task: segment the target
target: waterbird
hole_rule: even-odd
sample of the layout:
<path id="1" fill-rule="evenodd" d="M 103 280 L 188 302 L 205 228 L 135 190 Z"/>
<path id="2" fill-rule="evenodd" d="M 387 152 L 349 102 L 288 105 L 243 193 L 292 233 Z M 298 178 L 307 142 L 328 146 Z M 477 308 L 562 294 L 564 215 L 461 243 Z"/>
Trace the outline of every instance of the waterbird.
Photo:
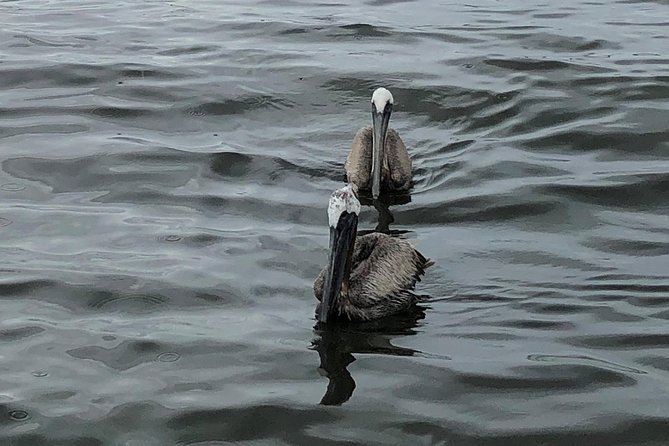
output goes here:
<path id="1" fill-rule="evenodd" d="M 385 88 L 381 87 L 374 91 L 371 98 L 372 110 L 372 126 L 367 126 L 359 129 L 354 138 L 345 164 L 346 180 L 351 183 L 360 191 L 371 191 L 373 199 L 377 199 L 382 191 L 407 193 L 412 185 L 412 164 L 405 145 L 397 131 L 388 127 L 394 101 L 392 94 Z"/>
<path id="2" fill-rule="evenodd" d="M 408 309 L 421 299 L 413 292 L 416 282 L 420 281 L 426 269 L 434 263 L 426 258 L 407 241 L 380 232 L 357 236 L 357 226 L 361 205 L 352 186 L 348 185 L 333 192 L 330 198 L 328 208 L 328 217 L 330 232 L 330 250 L 328 264 L 320 273 L 314 283 L 314 294 L 319 301 L 316 312 L 319 323 L 326 323 L 337 320 L 350 321 L 368 321 L 395 314 Z"/>

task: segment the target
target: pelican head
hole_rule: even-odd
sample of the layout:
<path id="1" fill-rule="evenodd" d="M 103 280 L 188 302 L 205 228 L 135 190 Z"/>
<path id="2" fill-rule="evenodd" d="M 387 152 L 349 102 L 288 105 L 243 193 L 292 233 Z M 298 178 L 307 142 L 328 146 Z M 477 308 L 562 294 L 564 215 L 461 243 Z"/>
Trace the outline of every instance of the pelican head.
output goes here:
<path id="1" fill-rule="evenodd" d="M 325 279 L 320 311 L 318 315 L 319 322 L 326 323 L 335 316 L 335 304 L 341 292 L 347 292 L 357 230 L 358 216 L 360 212 L 361 206 L 351 185 L 334 191 L 329 199 L 328 215 L 330 230 L 330 240 L 329 244 L 330 250 L 329 259 Z"/>
<path id="2" fill-rule="evenodd" d="M 393 97 L 389 90 L 382 87 L 375 90 L 371 98 L 372 108 L 373 136 L 372 167 L 372 195 L 374 199 L 378 199 L 380 192 L 381 173 L 382 161 L 384 155 L 385 141 L 393 105 Z"/>

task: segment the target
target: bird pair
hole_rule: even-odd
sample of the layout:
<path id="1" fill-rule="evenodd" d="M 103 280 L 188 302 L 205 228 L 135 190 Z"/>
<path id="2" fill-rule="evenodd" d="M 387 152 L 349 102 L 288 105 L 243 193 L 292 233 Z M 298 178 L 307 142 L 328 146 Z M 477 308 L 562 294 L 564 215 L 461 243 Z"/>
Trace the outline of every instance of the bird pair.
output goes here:
<path id="1" fill-rule="evenodd" d="M 330 230 L 329 257 L 327 266 L 321 271 L 314 284 L 314 293 L 319 302 L 316 313 L 319 322 L 326 323 L 338 320 L 351 321 L 364 321 L 376 319 L 403 311 L 415 304 L 418 298 L 412 291 L 427 267 L 434 264 L 420 253 L 407 241 L 377 232 L 357 237 L 357 225 L 361 207 L 356 193 L 370 192 L 375 201 L 382 192 L 408 192 L 412 184 L 411 161 L 405 146 L 398 133 L 388 127 L 394 101 L 391 93 L 386 88 L 377 88 L 372 95 L 372 127 L 362 127 L 355 136 L 345 165 L 347 186 L 336 191 L 330 197 L 328 209 L 328 219 Z"/>

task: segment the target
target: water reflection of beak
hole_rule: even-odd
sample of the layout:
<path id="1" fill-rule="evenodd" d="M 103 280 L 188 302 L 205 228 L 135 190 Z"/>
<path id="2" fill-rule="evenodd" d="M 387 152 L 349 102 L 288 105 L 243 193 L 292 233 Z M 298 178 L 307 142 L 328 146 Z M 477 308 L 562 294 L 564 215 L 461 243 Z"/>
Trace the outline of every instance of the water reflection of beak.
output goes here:
<path id="1" fill-rule="evenodd" d="M 343 212 L 340 216 L 336 227 L 330 227 L 330 252 L 326 277 L 320 310 L 318 317 L 318 321 L 324 323 L 331 321 L 336 316 L 335 311 L 336 303 L 342 290 L 347 291 L 355 242 L 358 220 L 358 216 L 354 213 Z"/>

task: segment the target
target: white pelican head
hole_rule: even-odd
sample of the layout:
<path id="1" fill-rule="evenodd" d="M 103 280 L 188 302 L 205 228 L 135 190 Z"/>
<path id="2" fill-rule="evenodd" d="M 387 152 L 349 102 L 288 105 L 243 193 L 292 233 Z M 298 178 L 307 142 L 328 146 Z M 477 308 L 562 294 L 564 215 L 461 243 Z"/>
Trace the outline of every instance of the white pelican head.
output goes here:
<path id="1" fill-rule="evenodd" d="M 333 192 L 331 195 L 328 206 L 328 218 L 330 227 L 336 228 L 339 222 L 340 218 L 344 212 L 351 214 L 359 215 L 361 209 L 361 205 L 351 185 L 348 185 Z"/>
<path id="2" fill-rule="evenodd" d="M 373 105 L 376 112 L 382 114 L 384 111 L 387 104 L 393 105 L 394 101 L 393 97 L 390 91 L 383 87 L 379 87 L 373 92 L 371 101 Z"/>

